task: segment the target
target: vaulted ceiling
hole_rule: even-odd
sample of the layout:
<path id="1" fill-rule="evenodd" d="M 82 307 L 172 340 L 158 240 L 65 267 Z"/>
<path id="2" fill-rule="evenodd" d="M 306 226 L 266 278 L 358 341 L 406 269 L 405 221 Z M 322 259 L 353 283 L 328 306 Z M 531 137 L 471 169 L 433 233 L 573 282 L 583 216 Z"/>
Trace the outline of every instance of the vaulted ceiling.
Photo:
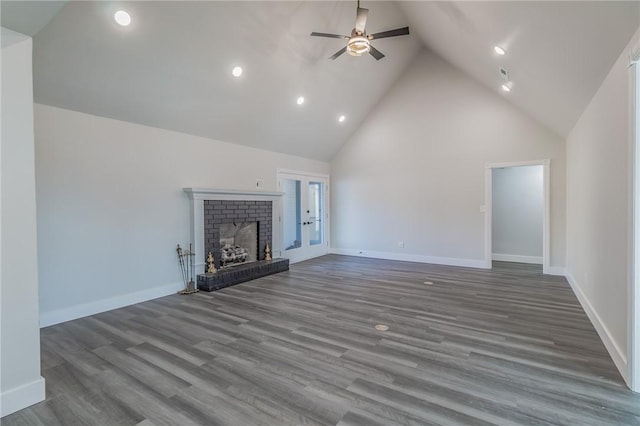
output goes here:
<path id="1" fill-rule="evenodd" d="M 400 2 L 400 6 L 408 18 L 412 28 L 424 44 L 452 64 L 496 91 L 501 85 L 500 66 L 508 70 L 514 88 L 506 98 L 561 136 L 567 136 L 624 48 L 640 25 L 640 1 L 506 1 L 472 2 Z M 508 53 L 499 57 L 491 50 L 494 45 L 502 46 Z"/>
<path id="2" fill-rule="evenodd" d="M 500 92 L 500 65 L 509 71 L 513 85 L 512 93 L 500 94 L 560 136 L 566 136 L 640 23 L 638 2 L 625 1 L 579 2 L 393 2 L 363 1 L 361 6 L 370 9 L 366 32 L 372 33 L 409 25 L 412 35 L 374 41 L 374 45 L 387 56 L 381 60 L 344 55 L 332 62 L 326 59 L 345 45 L 343 40 L 309 37 L 311 31 L 348 34 L 354 26 L 356 3 L 351 1 L 207 2 L 169 1 L 119 2 L 53 2 L 31 2 L 27 15 L 21 2 L 2 1 L 2 26 L 34 35 L 34 94 L 36 102 L 98 115 L 265 149 L 329 161 L 408 66 L 421 48 L 426 46 L 492 90 Z M 122 8 L 132 15 L 132 25 L 120 28 L 112 19 L 115 11 Z M 495 43 L 508 50 L 505 56 L 494 55 L 492 48 Z M 241 78 L 234 78 L 230 71 L 238 64 L 245 70 Z M 342 113 L 348 118 L 341 124 L 336 120 Z M 306 98 L 302 105 L 295 104 L 299 95 Z"/>

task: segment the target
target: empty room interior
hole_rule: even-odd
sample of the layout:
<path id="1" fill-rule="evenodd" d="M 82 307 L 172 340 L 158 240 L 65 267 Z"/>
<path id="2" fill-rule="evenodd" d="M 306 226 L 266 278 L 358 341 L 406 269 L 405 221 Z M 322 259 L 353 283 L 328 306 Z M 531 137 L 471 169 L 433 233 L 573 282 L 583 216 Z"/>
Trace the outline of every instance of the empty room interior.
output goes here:
<path id="1" fill-rule="evenodd" d="M 0 424 L 13 425 L 640 425 L 640 259 L 640 1 L 7 1 L 1 0 L 1 201 Z"/>

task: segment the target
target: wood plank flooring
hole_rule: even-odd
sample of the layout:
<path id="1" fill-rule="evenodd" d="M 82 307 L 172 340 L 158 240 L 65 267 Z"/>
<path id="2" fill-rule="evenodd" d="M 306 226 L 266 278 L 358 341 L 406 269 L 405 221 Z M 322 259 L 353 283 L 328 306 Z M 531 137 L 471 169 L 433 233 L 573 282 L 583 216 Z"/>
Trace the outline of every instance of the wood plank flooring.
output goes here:
<path id="1" fill-rule="evenodd" d="M 214 292 L 185 296 L 171 296 L 42 329 L 42 367 L 47 386 L 46 401 L 2 419 L 2 425 L 287 425 L 575 425 L 640 425 L 640 397 L 628 391 L 597 335 L 564 278 L 542 275 L 539 266 L 497 263 L 491 271 L 332 255 L 293 265 L 290 271 Z M 389 331 L 376 331 L 375 324 L 388 324 Z"/>

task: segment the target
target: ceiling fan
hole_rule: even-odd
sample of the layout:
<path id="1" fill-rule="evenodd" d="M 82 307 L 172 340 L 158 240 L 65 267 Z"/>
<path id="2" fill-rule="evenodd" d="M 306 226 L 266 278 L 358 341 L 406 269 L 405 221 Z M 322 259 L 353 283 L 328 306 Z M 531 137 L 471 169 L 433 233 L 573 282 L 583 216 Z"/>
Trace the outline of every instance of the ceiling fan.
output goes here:
<path id="1" fill-rule="evenodd" d="M 373 34 L 366 34 L 366 24 L 368 13 L 368 9 L 360 8 L 360 1 L 358 0 L 356 21 L 355 28 L 351 31 L 351 35 L 342 35 L 313 32 L 309 35 L 313 36 L 333 38 L 347 39 L 347 45 L 330 57 L 329 60 L 334 60 L 346 52 L 353 56 L 361 56 L 369 52 L 377 61 L 386 56 L 371 45 L 370 40 L 399 36 L 409 34 L 409 27 L 405 27 L 396 29 Z"/>

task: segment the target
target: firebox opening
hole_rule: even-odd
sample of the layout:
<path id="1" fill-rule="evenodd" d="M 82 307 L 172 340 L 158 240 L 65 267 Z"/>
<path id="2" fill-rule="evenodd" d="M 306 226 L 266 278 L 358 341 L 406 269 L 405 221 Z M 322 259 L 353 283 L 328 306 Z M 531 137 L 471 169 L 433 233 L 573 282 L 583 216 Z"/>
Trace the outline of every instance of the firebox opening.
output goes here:
<path id="1" fill-rule="evenodd" d="M 223 268 L 245 263 L 252 262 L 257 260 L 258 242 L 258 222 L 234 222 L 232 223 L 225 223 L 220 225 L 220 263 Z"/>

